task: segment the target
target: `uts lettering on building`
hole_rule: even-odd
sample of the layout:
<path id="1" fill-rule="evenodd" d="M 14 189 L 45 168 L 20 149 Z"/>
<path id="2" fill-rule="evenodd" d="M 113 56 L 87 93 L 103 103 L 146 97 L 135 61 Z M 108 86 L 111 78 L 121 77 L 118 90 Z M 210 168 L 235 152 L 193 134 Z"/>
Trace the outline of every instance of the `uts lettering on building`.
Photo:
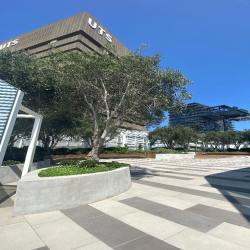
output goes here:
<path id="1" fill-rule="evenodd" d="M 104 46 L 108 43 L 112 43 L 115 47 L 119 56 L 130 54 L 131 51 L 122 43 L 103 25 L 98 21 L 88 12 L 84 12 L 56 22 L 32 31 L 19 36 L 4 42 L 0 42 L 0 49 L 21 50 L 29 50 L 33 54 L 35 54 L 39 57 L 47 57 L 47 52 L 51 49 L 51 45 L 63 51 L 96 51 L 98 54 L 100 47 Z"/>

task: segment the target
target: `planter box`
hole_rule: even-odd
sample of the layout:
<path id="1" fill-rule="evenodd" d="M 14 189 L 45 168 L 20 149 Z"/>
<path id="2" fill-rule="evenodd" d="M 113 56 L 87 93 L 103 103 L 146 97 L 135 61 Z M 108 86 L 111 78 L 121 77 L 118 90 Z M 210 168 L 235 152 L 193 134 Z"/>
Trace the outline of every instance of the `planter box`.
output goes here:
<path id="1" fill-rule="evenodd" d="M 100 154 L 100 159 L 113 158 L 155 158 L 155 154 L 145 154 L 135 153 L 133 154 Z M 58 162 L 62 160 L 83 160 L 86 156 L 87 158 L 87 154 L 81 154 L 77 155 L 57 155 L 47 156 L 44 158 L 49 159 L 54 163 Z"/>
<path id="2" fill-rule="evenodd" d="M 250 153 L 248 152 L 196 152 L 196 155 L 246 155 L 246 156 L 250 155 Z"/>
<path id="3" fill-rule="evenodd" d="M 70 208 L 86 204 L 105 199 L 105 198 L 117 195 L 127 190 L 132 186 L 129 167 L 124 167 L 112 171 L 89 174 L 52 177 L 38 177 L 39 170 L 30 172 L 23 177 L 18 183 L 16 197 L 14 207 L 14 215 L 23 215 Z"/>
<path id="4" fill-rule="evenodd" d="M 193 152 L 188 152 L 190 153 L 176 154 L 156 154 L 155 159 L 188 159 L 186 158 L 190 159 L 194 159 L 195 153 Z"/>

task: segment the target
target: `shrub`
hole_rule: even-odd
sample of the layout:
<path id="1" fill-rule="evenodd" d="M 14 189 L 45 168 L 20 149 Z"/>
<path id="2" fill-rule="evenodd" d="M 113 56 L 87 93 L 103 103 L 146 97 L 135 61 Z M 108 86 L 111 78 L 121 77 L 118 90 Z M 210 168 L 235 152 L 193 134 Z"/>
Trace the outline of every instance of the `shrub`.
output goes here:
<path id="1" fill-rule="evenodd" d="M 250 148 L 241 148 L 240 151 L 243 152 L 250 152 Z"/>
<path id="2" fill-rule="evenodd" d="M 97 167 L 99 165 L 99 161 L 97 160 L 86 160 L 82 162 L 79 164 L 80 169 L 81 168 L 90 168 Z"/>
<path id="3" fill-rule="evenodd" d="M 64 160 L 60 161 L 59 165 L 63 166 L 70 165 L 78 165 L 79 161 L 75 160 Z"/>
<path id="4" fill-rule="evenodd" d="M 126 166 L 131 166 L 128 164 L 121 163 L 114 161 L 110 162 L 105 163 L 105 166 L 111 168 L 118 168 Z"/>
<path id="5" fill-rule="evenodd" d="M 9 166 L 14 165 L 22 163 L 18 161 L 8 160 L 7 161 L 3 161 L 2 164 L 2 166 Z"/>
<path id="6" fill-rule="evenodd" d="M 53 149 L 52 154 L 55 155 L 68 155 L 70 151 L 68 148 L 55 148 L 57 149 Z"/>
<path id="7" fill-rule="evenodd" d="M 229 148 L 227 148 L 227 152 L 238 152 L 240 150 Z"/>

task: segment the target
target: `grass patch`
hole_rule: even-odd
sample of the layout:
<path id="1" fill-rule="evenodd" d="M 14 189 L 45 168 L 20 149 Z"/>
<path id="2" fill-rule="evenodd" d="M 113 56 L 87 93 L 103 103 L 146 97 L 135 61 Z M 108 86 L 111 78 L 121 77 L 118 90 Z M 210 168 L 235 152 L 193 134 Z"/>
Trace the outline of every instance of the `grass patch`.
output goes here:
<path id="1" fill-rule="evenodd" d="M 71 175 L 88 174 L 93 173 L 104 172 L 114 170 L 118 168 L 123 167 L 130 166 L 129 164 L 114 162 L 109 162 L 111 163 L 107 163 L 107 165 L 108 166 L 101 166 L 97 165 L 93 167 L 82 167 L 78 165 L 65 165 L 57 167 L 53 167 L 45 169 L 46 170 L 41 170 L 38 174 L 39 177 L 46 177 L 65 176 Z M 101 165 L 105 165 L 106 163 L 98 163 Z"/>

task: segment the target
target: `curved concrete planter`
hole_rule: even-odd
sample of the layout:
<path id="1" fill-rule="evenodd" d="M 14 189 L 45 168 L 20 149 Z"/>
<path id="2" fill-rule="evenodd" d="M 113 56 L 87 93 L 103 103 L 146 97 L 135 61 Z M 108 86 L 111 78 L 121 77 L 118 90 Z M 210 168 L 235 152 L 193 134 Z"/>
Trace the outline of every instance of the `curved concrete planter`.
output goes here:
<path id="1" fill-rule="evenodd" d="M 54 177 L 45 177 L 41 178 L 37 176 L 40 170 L 30 172 L 23 177 L 18 183 L 17 192 L 14 207 L 14 215 L 22 215 L 70 208 L 81 205 L 105 199 L 105 198 L 117 195 L 127 190 L 132 186 L 129 167 L 124 167 L 112 171 L 81 175 L 64 176 Z"/>
<path id="2" fill-rule="evenodd" d="M 193 159 L 195 155 L 195 152 L 187 152 L 189 153 L 177 154 L 156 154 L 155 159 Z"/>

